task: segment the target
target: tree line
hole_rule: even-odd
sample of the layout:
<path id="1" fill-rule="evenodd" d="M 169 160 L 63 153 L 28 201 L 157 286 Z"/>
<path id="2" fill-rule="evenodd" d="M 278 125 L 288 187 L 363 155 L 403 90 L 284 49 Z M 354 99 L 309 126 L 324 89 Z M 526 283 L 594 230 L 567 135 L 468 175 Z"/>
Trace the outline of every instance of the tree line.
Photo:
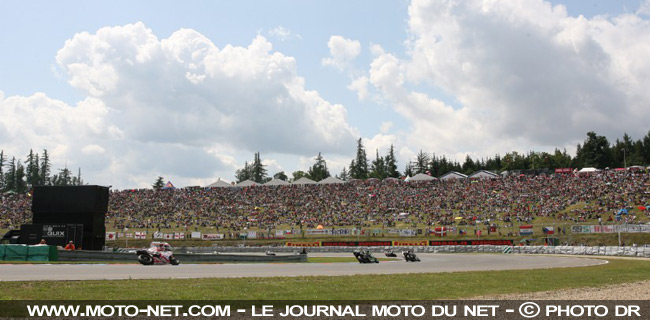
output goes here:
<path id="1" fill-rule="evenodd" d="M 48 152 L 44 148 L 42 156 L 30 149 L 29 153 L 24 161 L 22 161 L 14 156 L 10 160 L 4 155 L 4 150 L 0 150 L 0 190 L 3 192 L 26 193 L 34 186 L 45 185 L 61 186 L 74 185 L 82 185 L 83 181 L 81 177 L 81 169 L 79 168 L 76 176 L 66 167 L 60 169 L 58 174 L 51 175 L 51 164 Z"/>
<path id="2" fill-rule="evenodd" d="M 553 153 L 530 151 L 524 154 L 515 151 L 509 152 L 502 156 L 498 154 L 492 157 L 474 159 L 468 155 L 462 164 L 443 155 L 439 156 L 434 153 L 429 154 L 421 150 L 414 159 L 406 164 L 403 172 L 398 171 L 397 162 L 392 144 L 385 156 L 380 156 L 377 149 L 374 160 L 369 161 L 360 137 L 357 142 L 357 149 L 355 158 L 336 177 L 342 180 L 375 178 L 384 179 L 389 177 L 412 176 L 423 173 L 438 177 L 452 171 L 459 172 L 468 175 L 480 170 L 499 172 L 514 170 L 540 170 L 545 169 L 594 167 L 599 169 L 626 167 L 633 165 L 650 165 L 650 131 L 641 139 L 635 141 L 626 133 L 612 144 L 604 137 L 592 131 L 587 133 L 587 137 L 582 144 L 577 144 L 575 156 L 569 155 L 566 150 L 555 149 Z M 235 176 L 238 183 L 249 179 L 258 183 L 265 183 L 273 179 L 267 175 L 267 170 L 262 163 L 259 152 L 254 154 L 254 159 L 250 164 L 246 162 L 243 168 L 236 171 Z M 313 166 L 306 171 L 297 171 L 292 174 L 292 182 L 304 177 L 319 181 L 331 176 L 324 157 L 319 153 Z M 283 172 L 274 173 L 273 178 L 288 181 L 289 177 Z"/>

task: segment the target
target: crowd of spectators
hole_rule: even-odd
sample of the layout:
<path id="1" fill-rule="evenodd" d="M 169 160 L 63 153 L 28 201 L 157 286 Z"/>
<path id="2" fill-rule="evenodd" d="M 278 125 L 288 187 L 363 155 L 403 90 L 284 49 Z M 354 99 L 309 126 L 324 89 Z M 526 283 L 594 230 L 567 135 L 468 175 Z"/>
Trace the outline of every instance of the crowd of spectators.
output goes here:
<path id="1" fill-rule="evenodd" d="M 283 226 L 302 228 L 349 226 L 369 227 L 378 225 L 391 227 L 402 222 L 415 225 L 450 225 L 481 220 L 527 223 L 538 217 L 548 217 L 562 221 L 578 222 L 601 218 L 603 222 L 610 221 L 621 208 L 647 205 L 650 200 L 650 175 L 644 172 L 605 172 L 581 175 L 522 176 L 477 180 L 472 179 L 416 182 L 366 180 L 338 184 L 205 188 L 188 188 L 169 190 L 133 190 L 111 191 L 107 220 L 111 223 L 106 229 L 138 228 L 199 230 L 210 226 L 222 231 L 252 228 L 271 230 Z M 0 202 L 0 228 L 16 228 L 25 221 L 31 221 L 31 200 L 28 195 L 1 195 Z M 631 214 L 625 217 L 632 223 L 638 216 Z M 577 206 L 567 211 L 573 204 L 586 203 L 585 207 Z"/>

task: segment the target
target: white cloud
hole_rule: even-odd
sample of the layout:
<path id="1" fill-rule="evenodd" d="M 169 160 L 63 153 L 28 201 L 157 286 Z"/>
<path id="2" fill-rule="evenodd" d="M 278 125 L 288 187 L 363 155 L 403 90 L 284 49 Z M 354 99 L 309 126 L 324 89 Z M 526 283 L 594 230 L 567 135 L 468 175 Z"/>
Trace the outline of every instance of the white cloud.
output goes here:
<path id="1" fill-rule="evenodd" d="M 322 59 L 322 64 L 325 66 L 332 66 L 341 71 L 348 69 L 351 65 L 352 61 L 360 54 L 361 46 L 358 40 L 347 39 L 337 35 L 334 35 L 329 38 L 328 45 L 330 52 L 330 57 Z"/>
<path id="2" fill-rule="evenodd" d="M 295 34 L 290 31 L 282 26 L 278 26 L 268 31 L 269 35 L 278 39 L 281 41 L 286 41 L 290 40 L 297 39 L 301 40 L 302 38 L 300 34 Z"/>
<path id="3" fill-rule="evenodd" d="M 371 48 L 375 57 L 369 72 L 370 83 L 394 106 L 395 110 L 413 124 L 408 139 L 409 145 L 448 155 L 472 152 L 483 155 L 535 147 L 548 148 L 574 145 L 584 139 L 589 130 L 615 138 L 620 137 L 626 131 L 633 136 L 640 137 L 646 133 L 650 109 L 646 107 L 650 98 L 650 61 L 646 58 L 650 52 L 650 22 L 637 15 L 623 15 L 611 18 L 595 17 L 591 19 L 570 17 L 563 6 L 553 6 L 541 0 L 515 1 L 496 1 L 484 0 L 453 1 L 439 0 L 424 1 L 414 0 L 409 9 L 409 57 L 406 61 L 386 52 L 378 46 Z M 434 87 L 453 97 L 460 106 L 455 106 L 412 89 L 413 85 Z"/>
<path id="4" fill-rule="evenodd" d="M 98 145 L 94 144 L 90 144 L 88 145 L 87 145 L 81 149 L 81 152 L 86 155 L 100 155 L 105 153 L 105 149 L 102 147 Z"/>
<path id="5" fill-rule="evenodd" d="M 95 33 L 80 33 L 69 39 L 56 55 L 58 65 L 72 86 L 84 92 L 89 97 L 73 106 L 38 93 L 28 97 L 6 97 L 0 93 L 0 143 L 7 154 L 19 156 L 28 151 L 19 148 L 48 149 L 52 159 L 68 160 L 69 168 L 81 166 L 87 182 L 125 187 L 149 187 L 159 174 L 181 186 L 211 180 L 216 176 L 231 177 L 253 151 L 297 155 L 320 151 L 341 152 L 353 144 L 359 132 L 348 124 L 346 107 L 325 100 L 315 91 L 305 90 L 304 80 L 297 75 L 295 58 L 272 51 L 271 43 L 259 35 L 246 48 L 229 45 L 218 49 L 210 39 L 193 30 L 181 28 L 166 39 L 159 39 L 142 22 L 123 26 L 102 28 Z"/>
<path id="6" fill-rule="evenodd" d="M 338 150 L 341 144 L 350 142 L 356 131 L 347 124 L 345 108 L 325 101 L 314 91 L 305 91 L 303 79 L 297 76 L 294 58 L 272 51 L 272 44 L 259 35 L 248 47 L 226 46 L 220 50 L 208 39 L 194 30 L 182 29 L 159 41 L 155 35 L 141 23 L 118 27 L 102 28 L 95 34 L 82 33 L 76 35 L 57 53 L 57 62 L 70 76 L 70 84 L 94 96 L 98 96 L 109 108 L 119 111 L 110 117 L 127 136 L 140 141 L 179 142 L 196 145 L 218 142 L 234 144 L 250 150 L 258 150 L 263 146 L 278 152 L 298 153 L 317 145 L 326 150 Z"/>
<path id="7" fill-rule="evenodd" d="M 380 132 L 384 134 L 388 133 L 393 126 L 394 125 L 392 122 L 388 121 L 384 122 L 382 122 L 380 128 Z"/>
<path id="8" fill-rule="evenodd" d="M 357 93 L 357 96 L 359 100 L 364 100 L 369 97 L 369 92 L 368 88 L 369 80 L 367 77 L 363 76 L 352 81 L 347 87 L 348 89 Z"/>

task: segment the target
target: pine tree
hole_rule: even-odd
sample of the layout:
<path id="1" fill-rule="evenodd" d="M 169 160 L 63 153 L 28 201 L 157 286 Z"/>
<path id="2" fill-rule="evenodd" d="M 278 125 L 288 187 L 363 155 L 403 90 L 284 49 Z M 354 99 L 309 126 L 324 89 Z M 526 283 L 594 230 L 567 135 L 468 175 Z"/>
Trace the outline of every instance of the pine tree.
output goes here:
<path id="1" fill-rule="evenodd" d="M 350 174 L 351 178 L 356 179 L 368 179 L 368 162 L 365 150 L 362 143 L 362 139 L 359 137 L 357 148 L 356 158 L 355 158 L 350 166 Z"/>
<path id="2" fill-rule="evenodd" d="M 3 150 L 0 150 L 0 190 L 4 190 L 5 182 L 5 178 L 3 169 L 5 164 L 6 159 L 5 159 Z"/>
<path id="3" fill-rule="evenodd" d="M 72 175 L 70 170 L 66 167 L 62 169 L 59 169 L 59 174 L 52 177 L 52 184 L 56 186 L 67 186 L 72 185 Z"/>
<path id="4" fill-rule="evenodd" d="M 394 148 L 392 144 L 391 144 L 388 155 L 387 154 L 385 162 L 387 174 L 388 177 L 399 178 L 400 174 L 398 170 L 397 163 L 397 161 L 394 154 Z"/>
<path id="5" fill-rule="evenodd" d="M 382 180 L 386 178 L 388 176 L 384 158 L 380 157 L 378 153 L 378 150 L 376 150 L 376 157 L 374 161 L 372 162 L 369 175 L 370 177 Z"/>
<path id="6" fill-rule="evenodd" d="M 9 163 L 9 168 L 5 176 L 5 186 L 4 191 L 16 191 L 16 162 L 15 157 L 12 157 L 12 159 Z"/>
<path id="7" fill-rule="evenodd" d="M 327 166 L 326 162 L 319 151 L 319 155 L 315 158 L 316 162 L 312 167 L 308 169 L 308 177 L 313 180 L 316 181 L 320 181 L 331 176 L 327 168 Z"/>
<path id="8" fill-rule="evenodd" d="M 51 184 L 50 171 L 50 163 L 48 154 L 46 149 L 44 149 L 43 152 L 43 156 L 40 164 L 39 173 L 39 185 L 49 185 Z"/>
<path id="9" fill-rule="evenodd" d="M 25 169 L 23 165 L 19 162 L 18 161 L 16 165 L 15 178 L 15 185 L 14 192 L 23 194 L 27 192 L 27 184 L 25 180 Z"/>
<path id="10" fill-rule="evenodd" d="M 25 162 L 26 166 L 25 171 L 26 169 L 26 181 L 28 186 L 34 186 L 40 184 L 39 161 L 39 154 L 34 154 L 32 149 L 30 149 L 29 153 Z"/>
<path id="11" fill-rule="evenodd" d="M 267 177 L 267 170 L 263 164 L 260 158 L 260 154 L 261 153 L 257 152 L 254 157 L 254 161 L 252 165 L 252 170 L 251 172 L 252 176 L 252 180 L 258 183 L 263 183 L 266 181 Z"/>
<path id="12" fill-rule="evenodd" d="M 152 186 L 153 190 L 157 191 L 161 190 L 164 186 L 164 179 L 162 176 L 158 176 L 156 180 Z"/>
<path id="13" fill-rule="evenodd" d="M 412 177 L 414 175 L 413 166 L 411 162 L 410 162 L 408 163 L 407 163 L 404 171 L 404 175 L 407 177 Z"/>
<path id="14" fill-rule="evenodd" d="M 235 174 L 238 183 L 247 180 L 251 179 L 251 167 L 246 160 L 244 167 L 245 168 L 239 169 L 237 170 Z"/>
<path id="15" fill-rule="evenodd" d="M 336 177 L 341 180 L 346 181 L 349 179 L 349 174 L 345 166 L 342 170 L 341 173 Z"/>
<path id="16" fill-rule="evenodd" d="M 416 159 L 414 166 L 415 174 L 424 173 L 428 170 L 429 160 L 429 156 L 421 150 L 420 151 L 417 156 Z"/>

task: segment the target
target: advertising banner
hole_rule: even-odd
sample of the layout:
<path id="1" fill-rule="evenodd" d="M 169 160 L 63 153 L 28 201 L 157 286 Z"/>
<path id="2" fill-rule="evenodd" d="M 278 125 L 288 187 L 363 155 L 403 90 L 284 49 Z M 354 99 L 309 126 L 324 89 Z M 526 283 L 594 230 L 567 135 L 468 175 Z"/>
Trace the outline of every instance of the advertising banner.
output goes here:
<path id="1" fill-rule="evenodd" d="M 408 241 L 393 241 L 393 246 L 426 246 L 428 245 L 428 241 L 426 240 L 414 241 L 410 241 L 406 240 Z"/>
<path id="2" fill-rule="evenodd" d="M 314 241 L 310 242 L 286 242 L 286 246 L 289 247 L 317 247 L 321 246 L 321 242 L 317 241 Z"/>
<path id="3" fill-rule="evenodd" d="M 408 229 L 401 229 L 399 233 L 400 236 L 415 236 L 417 235 L 417 231 L 416 230 Z"/>
<path id="4" fill-rule="evenodd" d="M 224 238 L 224 234 L 202 234 L 202 240 L 219 240 Z"/>
<path id="5" fill-rule="evenodd" d="M 580 225 L 572 226 L 571 229 L 572 233 L 615 233 L 619 232 L 628 233 L 650 233 L 650 225 L 623 224 L 625 225 Z"/>
<path id="6" fill-rule="evenodd" d="M 199 232 L 193 231 L 191 234 L 191 238 L 194 239 L 201 239 L 201 232 Z"/>
<path id="7" fill-rule="evenodd" d="M 331 233 L 331 229 L 308 229 L 304 232 L 308 235 L 330 235 Z"/>
<path id="8" fill-rule="evenodd" d="M 325 241 L 321 242 L 322 247 L 323 246 L 392 246 L 392 241 Z"/>
<path id="9" fill-rule="evenodd" d="M 463 245 L 511 245 L 515 244 L 513 240 L 438 240 L 430 240 L 429 243 L 430 246 L 440 246 Z"/>

